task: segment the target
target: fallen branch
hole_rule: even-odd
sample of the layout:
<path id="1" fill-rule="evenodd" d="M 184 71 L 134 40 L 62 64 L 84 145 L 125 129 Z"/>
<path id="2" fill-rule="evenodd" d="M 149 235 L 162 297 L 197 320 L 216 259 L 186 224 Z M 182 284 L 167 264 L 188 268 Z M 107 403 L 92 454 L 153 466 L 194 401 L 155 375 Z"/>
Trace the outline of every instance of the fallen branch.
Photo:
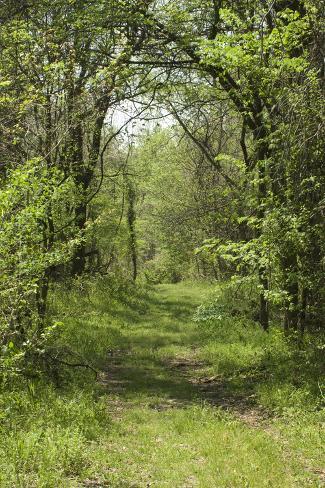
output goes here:
<path id="1" fill-rule="evenodd" d="M 95 368 L 90 365 L 86 363 L 70 363 L 61 359 L 52 357 L 55 361 L 66 366 L 73 367 L 80 367 L 89 369 L 95 373 L 95 375 L 96 379 L 97 379 L 99 372 Z"/>

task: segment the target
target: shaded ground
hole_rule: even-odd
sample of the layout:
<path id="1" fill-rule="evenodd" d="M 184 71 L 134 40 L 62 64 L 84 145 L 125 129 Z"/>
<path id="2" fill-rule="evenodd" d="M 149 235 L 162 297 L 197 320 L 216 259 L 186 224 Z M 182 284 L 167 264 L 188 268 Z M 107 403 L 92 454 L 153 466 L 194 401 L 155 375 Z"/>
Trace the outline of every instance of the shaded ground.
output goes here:
<path id="1" fill-rule="evenodd" d="M 163 360 L 153 360 L 153 368 L 148 365 L 148 358 L 146 354 L 143 367 L 138 357 L 136 358 L 137 370 L 135 377 L 132 362 L 133 356 L 131 352 L 118 351 L 111 354 L 109 364 L 105 373 L 101 375 L 100 381 L 114 394 L 119 397 L 113 403 L 112 413 L 133 406 L 133 401 L 127 401 L 129 394 L 144 390 L 149 395 L 160 395 L 160 400 L 149 404 L 150 408 L 161 410 L 172 408 L 183 408 L 190 405 L 198 405 L 205 404 L 224 409 L 252 427 L 266 427 L 266 422 L 269 417 L 268 413 L 255 403 L 255 395 L 247 396 L 239 395 L 228 388 L 226 380 L 221 376 L 203 376 L 207 363 L 201 360 L 177 356 Z M 151 369 L 163 368 L 170 379 L 161 379 L 159 374 L 153 375 Z M 193 350 L 194 356 L 197 351 Z M 141 380 L 139 385 L 139 376 Z"/>
<path id="2" fill-rule="evenodd" d="M 202 323 L 202 330 L 192 321 L 193 313 L 209 291 L 208 285 L 183 283 L 156 287 L 149 298 L 141 289 L 113 290 L 104 283 L 98 282 L 87 297 L 73 291 L 57 296 L 57 319 L 64 319 L 64 330 L 60 339 L 63 345 L 68 344 L 85 360 L 102 372 L 99 382 L 94 382 L 94 372 L 84 368 L 65 371 L 60 389 L 47 381 L 21 381 L 0 396 L 0 488 L 79 488 L 86 487 L 133 488 L 319 488 L 324 486 L 322 420 L 322 413 L 313 394 L 313 385 L 318 386 L 318 364 L 313 361 L 314 355 L 304 354 L 298 362 L 280 333 L 273 327 L 268 335 L 252 324 L 220 321 L 209 329 Z M 286 410 L 277 410 L 277 417 L 268 416 L 258 403 L 272 410 L 282 405 Z"/>
<path id="3" fill-rule="evenodd" d="M 100 380 L 110 394 L 109 410 L 115 423 L 122 426 L 124 448 L 129 463 L 137 473 L 133 482 L 121 480 L 121 467 L 116 468 L 116 477 L 111 473 L 109 483 L 88 479 L 83 486 L 168 487 L 172 488 L 209 487 L 279 487 L 322 486 L 319 481 L 303 474 L 303 462 L 290 453 L 285 443 L 281 445 L 279 433 L 270 426 L 268 414 L 257 404 L 248 384 L 245 394 L 239 393 L 220 375 L 209 376 L 209 364 L 200 358 L 201 336 L 196 326 L 191 320 L 194 309 L 202 298 L 202 294 L 194 293 L 191 289 L 160 286 L 147 311 L 135 316 L 133 321 L 127 321 L 120 344 L 108 352 L 107 366 Z M 174 458 L 169 455 L 175 448 L 175 439 L 179 448 Z M 126 462 L 122 456 L 118 463 Z M 179 449 L 187 454 L 180 456 Z"/>

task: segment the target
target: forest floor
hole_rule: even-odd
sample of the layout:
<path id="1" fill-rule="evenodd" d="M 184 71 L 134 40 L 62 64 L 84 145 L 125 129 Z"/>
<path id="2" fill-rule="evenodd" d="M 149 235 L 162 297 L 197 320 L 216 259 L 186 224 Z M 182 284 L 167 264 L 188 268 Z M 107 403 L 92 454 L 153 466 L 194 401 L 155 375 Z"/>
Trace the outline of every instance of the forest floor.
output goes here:
<path id="1" fill-rule="evenodd" d="M 144 487 L 217 487 L 234 488 L 257 487 L 321 486 L 321 477 L 313 476 L 318 470 L 310 467 L 299 451 L 291 450 L 288 442 L 271 418 L 266 409 L 258 405 L 249 384 L 249 374 L 244 392 L 233 388 L 222 374 L 216 374 L 215 367 L 206 358 L 202 336 L 192 319 L 195 309 L 202 299 L 206 288 L 180 285 L 158 285 L 146 311 L 125 324 L 119 345 L 110 351 L 105 370 L 101 375 L 101 382 L 109 393 L 108 407 L 115 427 L 115 434 L 111 437 L 109 447 L 111 453 L 107 486 Z M 102 474 L 99 469 L 97 477 L 84 481 L 84 486 L 106 486 L 102 481 Z"/>
<path id="2" fill-rule="evenodd" d="M 146 298 L 146 303 L 136 302 L 130 306 L 108 306 L 100 299 L 94 303 L 90 297 L 86 315 L 77 320 L 81 310 L 76 310 L 76 318 L 70 313 L 72 336 L 68 338 L 70 344 L 75 332 L 84 356 L 98 355 L 93 358 L 101 372 L 96 383 L 91 372 L 80 371 L 81 383 L 73 388 L 68 384 L 60 389 L 42 387 L 42 394 L 38 394 L 37 386 L 30 387 L 24 398 L 16 392 L 6 396 L 6 403 L 11 415 L 10 427 L 0 442 L 0 487 L 21 488 L 43 487 L 178 488 L 257 488 L 322 487 L 325 481 L 321 463 L 323 455 L 319 413 L 292 414 L 283 418 L 272 413 L 256 394 L 256 384 L 264 378 L 266 373 L 253 365 L 259 353 L 241 338 L 241 344 L 226 343 L 225 336 L 209 339 L 193 320 L 194 311 L 209 290 L 207 285 L 158 285 Z M 88 387 L 83 385 L 88 374 Z"/>

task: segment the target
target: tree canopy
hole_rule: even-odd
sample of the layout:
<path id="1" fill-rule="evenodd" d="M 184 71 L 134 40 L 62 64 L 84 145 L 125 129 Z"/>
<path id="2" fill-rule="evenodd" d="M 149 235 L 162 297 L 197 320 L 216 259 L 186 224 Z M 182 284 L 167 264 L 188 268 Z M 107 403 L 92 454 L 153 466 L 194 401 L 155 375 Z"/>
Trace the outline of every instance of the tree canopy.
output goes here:
<path id="1" fill-rule="evenodd" d="M 150 280 L 178 280 L 191 276 L 254 282 L 259 295 L 258 320 L 266 331 L 276 311 L 282 312 L 285 331 L 296 331 L 301 338 L 307 325 L 313 331 L 320 327 L 323 308 L 324 236 L 324 136 L 324 68 L 321 37 L 322 6 L 313 0 L 268 2 L 259 0 L 233 2 L 220 0 L 188 1 L 52 1 L 2 2 L 0 35 L 1 143 L 0 147 L 2 232 L 0 239 L 0 277 L 2 345 L 12 357 L 13 344 L 19 358 L 23 349 L 43 340 L 44 329 L 53 327 L 47 315 L 48 291 L 56 282 L 88 273 L 122 273 L 136 281 L 142 275 Z"/>

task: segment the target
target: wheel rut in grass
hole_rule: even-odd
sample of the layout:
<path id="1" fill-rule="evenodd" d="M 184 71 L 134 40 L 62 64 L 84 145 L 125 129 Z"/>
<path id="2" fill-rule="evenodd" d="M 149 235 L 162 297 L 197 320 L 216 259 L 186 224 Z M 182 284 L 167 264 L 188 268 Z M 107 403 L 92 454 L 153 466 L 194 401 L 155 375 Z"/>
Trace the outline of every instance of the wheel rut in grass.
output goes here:
<path id="1" fill-rule="evenodd" d="M 129 325 L 126 331 L 128 347 L 115 348 L 108 352 L 107 367 L 100 380 L 113 396 L 110 408 L 113 414 L 121 415 L 124 408 L 131 408 L 135 404 L 139 405 L 145 396 L 146 405 L 158 411 L 175 408 L 185 408 L 191 405 L 208 405 L 225 410 L 252 427 L 262 427 L 267 420 L 267 413 L 256 405 L 253 397 L 240 396 L 229 388 L 227 380 L 221 376 L 206 376 L 207 362 L 200 358 L 201 337 L 192 319 L 195 304 L 189 303 L 188 296 L 175 302 L 157 296 L 153 302 L 154 308 L 139 321 Z M 170 346 L 174 349 L 172 353 L 167 353 Z"/>
<path id="2" fill-rule="evenodd" d="M 146 429 L 154 434 L 148 434 L 155 453 L 155 442 L 164 442 L 165 423 L 171 422 L 171 430 L 175 419 L 186 417 L 189 408 L 189 419 L 193 412 L 192 406 L 204 409 L 205 406 L 221 410 L 229 413 L 229 433 L 237 424 L 240 432 L 253 432 L 260 438 L 265 434 L 270 437 L 270 444 L 274 443 L 293 464 L 298 463 L 313 475 L 322 479 L 322 475 L 309 465 L 308 460 L 299 459 L 268 414 L 257 404 L 252 385 L 267 373 L 263 371 L 236 371 L 234 378 L 213 374 L 213 369 L 204 356 L 204 341 L 196 326 L 191 319 L 195 307 L 190 296 L 183 301 L 178 298 L 177 302 L 158 293 L 145 313 L 128 320 L 124 325 L 119 342 L 108 352 L 107 365 L 101 376 L 100 381 L 109 394 L 108 406 L 113 422 L 118 424 L 117 429 L 123 429 L 126 423 L 125 439 L 136 449 L 137 441 L 132 438 L 142 418 Z M 244 394 L 238 394 L 244 390 L 235 387 L 238 374 L 244 383 L 247 376 L 247 387 Z M 243 431 L 240 424 L 247 426 Z M 232 423 L 235 418 L 239 423 Z M 227 423 L 228 416 L 223 419 Z M 167 436 L 175 434 L 171 431 Z M 188 486 L 197 486 L 193 483 Z"/>
<path id="3" fill-rule="evenodd" d="M 190 391 L 188 395 L 179 397 L 176 391 L 174 396 L 172 390 L 169 398 L 165 397 L 155 401 L 147 402 L 146 405 L 158 411 L 162 411 L 174 408 L 185 408 L 194 404 L 209 405 L 216 408 L 220 408 L 230 413 L 247 425 L 253 428 L 261 428 L 266 429 L 269 415 L 265 410 L 255 404 L 252 398 L 237 395 L 226 388 L 225 380 L 221 376 L 205 377 L 198 377 L 193 375 L 193 371 L 197 371 L 207 365 L 200 361 L 190 360 L 186 358 L 173 358 L 169 361 L 167 360 L 162 363 L 176 382 L 184 382 L 184 387 Z M 132 408 L 134 404 L 132 401 L 127 399 L 127 392 L 131 385 L 131 381 L 127 379 L 128 373 L 128 368 L 123 365 L 123 355 L 117 359 L 113 358 L 105 372 L 101 378 L 101 383 L 106 386 L 114 397 L 110 403 L 110 412 L 116 416 L 121 415 L 124 409 Z M 130 359 L 131 354 L 127 355 Z"/>
<path id="4" fill-rule="evenodd" d="M 282 445 L 288 459 L 294 459 L 298 456 L 291 451 L 281 433 L 272 423 L 272 418 L 269 413 L 254 403 L 254 398 L 246 397 L 231 392 L 225 383 L 225 379 L 220 376 L 204 376 L 199 374 L 207 365 L 204 361 L 194 358 L 174 356 L 161 361 L 161 366 L 171 378 L 169 385 L 167 381 L 166 386 L 170 387 L 169 395 L 147 400 L 143 402 L 135 402 L 130 399 L 128 393 L 137 388 L 132 384 L 135 378 L 129 377 L 130 365 L 125 363 L 125 359 L 132 362 L 132 352 L 115 351 L 110 353 L 110 363 L 102 377 L 101 382 L 108 388 L 112 395 L 109 405 L 110 414 L 115 421 L 123 421 L 123 416 L 126 410 L 141 407 L 153 409 L 158 412 L 162 412 L 173 409 L 185 409 L 193 405 L 206 405 L 226 411 L 249 428 L 265 432 L 280 445 Z M 317 477 L 321 483 L 325 483 L 325 474 L 323 469 L 310 466 L 309 462 L 300 456 L 299 461 L 306 471 Z M 152 394 L 161 393 L 160 387 L 155 392 L 155 378 L 147 383 Z M 174 385 L 178 385 L 183 383 L 183 394 L 179 395 L 179 389 L 173 389 Z M 145 368 L 141 368 L 141 374 L 145 371 L 150 378 L 151 368 L 146 365 Z"/>
<path id="5" fill-rule="evenodd" d="M 225 410 L 232 414 L 246 424 L 252 427 L 260 428 L 265 426 L 269 417 L 268 413 L 255 403 L 254 399 L 254 395 L 245 396 L 234 393 L 227 386 L 227 380 L 222 375 L 206 376 L 199 374 L 201 369 L 203 370 L 208 364 L 199 360 L 175 357 L 171 360 L 168 365 L 172 370 L 177 370 L 184 379 L 192 384 L 197 390 L 202 401 L 211 406 Z"/>

